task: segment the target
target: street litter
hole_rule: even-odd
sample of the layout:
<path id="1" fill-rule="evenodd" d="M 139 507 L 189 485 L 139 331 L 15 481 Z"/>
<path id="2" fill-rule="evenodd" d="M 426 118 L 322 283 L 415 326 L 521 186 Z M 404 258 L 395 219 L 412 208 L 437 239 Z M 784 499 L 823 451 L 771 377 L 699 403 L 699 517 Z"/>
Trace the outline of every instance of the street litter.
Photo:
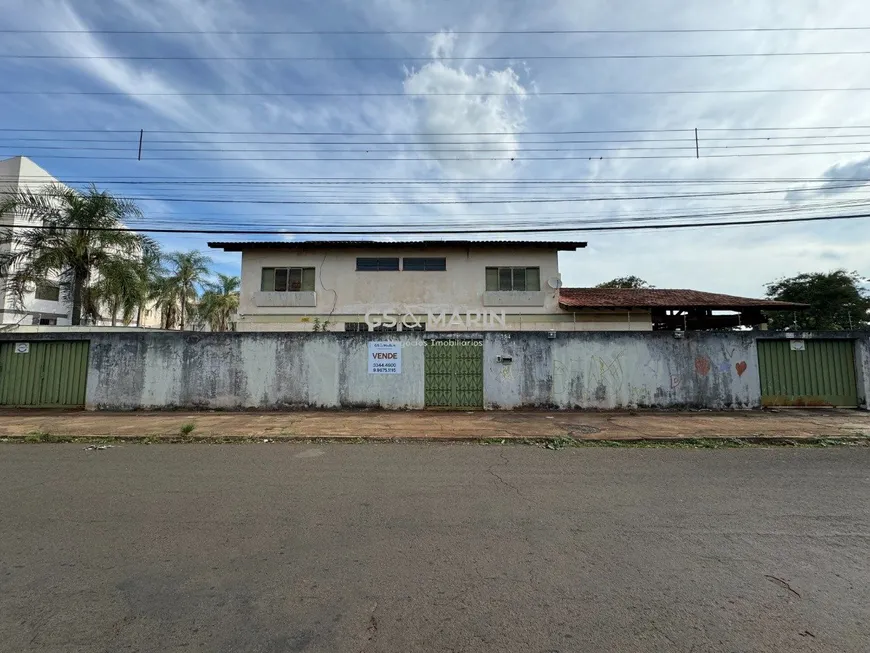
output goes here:
<path id="1" fill-rule="evenodd" d="M 91 444 L 84 448 L 84 450 L 104 450 L 110 448 L 114 448 L 114 445 L 95 445 Z"/>

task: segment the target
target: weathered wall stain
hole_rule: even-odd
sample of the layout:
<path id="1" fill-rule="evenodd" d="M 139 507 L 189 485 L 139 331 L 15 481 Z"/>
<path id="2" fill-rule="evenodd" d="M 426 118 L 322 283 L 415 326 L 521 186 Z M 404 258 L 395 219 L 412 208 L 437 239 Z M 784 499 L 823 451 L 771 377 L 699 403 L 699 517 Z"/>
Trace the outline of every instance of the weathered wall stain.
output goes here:
<path id="1" fill-rule="evenodd" d="M 252 408 L 351 407 L 424 408 L 425 341 L 434 335 L 423 333 L 358 334 L 342 333 L 243 333 L 205 334 L 154 332 L 123 332 L 81 333 L 28 335 L 28 340 L 90 340 L 86 404 L 91 408 L 137 409 L 178 407 L 237 409 Z M 772 336 L 750 332 L 718 333 L 689 333 L 683 338 L 660 332 L 628 333 L 598 332 L 561 333 L 553 340 L 544 332 L 453 334 L 456 339 L 483 339 L 484 407 L 618 408 L 639 406 L 728 408 L 761 406 L 756 340 Z M 367 347 L 370 340 L 396 340 L 403 343 L 402 375 L 376 377 L 367 373 Z M 865 406 L 870 382 L 870 337 L 854 334 L 860 403 Z M 0 340 L 21 339 L 20 334 L 0 334 Z M 511 363 L 502 363 L 498 357 L 511 357 Z"/>
<path id="2" fill-rule="evenodd" d="M 757 406 L 760 401 L 760 386 L 756 372 L 737 375 L 728 359 L 732 355 L 747 359 L 756 356 L 754 333 L 727 333 L 689 334 L 679 340 L 669 333 L 621 334 L 588 332 L 558 335 L 556 339 L 548 339 L 545 333 L 516 333 L 512 341 L 485 338 L 485 405 L 515 408 L 523 407 L 594 408 L 600 409 L 651 406 L 670 407 L 693 406 L 719 408 Z M 499 356 L 511 356 L 518 387 L 503 383 L 496 376 L 499 371 L 490 361 Z"/>

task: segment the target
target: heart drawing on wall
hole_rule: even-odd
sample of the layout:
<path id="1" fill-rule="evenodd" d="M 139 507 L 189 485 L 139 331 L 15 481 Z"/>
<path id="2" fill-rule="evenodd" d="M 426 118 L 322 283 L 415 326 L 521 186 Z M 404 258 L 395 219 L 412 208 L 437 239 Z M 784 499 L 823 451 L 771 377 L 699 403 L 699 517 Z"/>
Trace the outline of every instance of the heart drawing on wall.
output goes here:
<path id="1" fill-rule="evenodd" d="M 745 361 L 741 361 L 735 365 L 738 376 L 742 376 L 742 374 L 746 371 L 747 367 L 747 363 Z"/>

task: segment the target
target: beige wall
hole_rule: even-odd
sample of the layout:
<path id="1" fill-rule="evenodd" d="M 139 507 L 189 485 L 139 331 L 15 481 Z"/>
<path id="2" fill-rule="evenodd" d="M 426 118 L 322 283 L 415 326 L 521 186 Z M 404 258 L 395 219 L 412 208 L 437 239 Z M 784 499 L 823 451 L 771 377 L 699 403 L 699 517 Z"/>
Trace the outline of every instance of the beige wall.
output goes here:
<path id="1" fill-rule="evenodd" d="M 344 323 L 362 321 L 366 312 L 412 313 L 424 317 L 426 313 L 482 311 L 505 312 L 507 330 L 651 330 L 649 312 L 636 312 L 629 317 L 628 312 L 582 313 L 574 315 L 559 308 L 557 291 L 547 286 L 547 280 L 558 277 L 558 250 L 513 247 L 431 248 L 398 245 L 394 248 L 332 248 L 247 250 L 242 257 L 242 283 L 237 331 L 314 331 L 316 317 L 319 321 L 329 318 L 330 330 L 343 330 Z M 316 306 L 258 306 L 256 295 L 259 291 L 262 267 L 315 267 Z M 485 284 L 485 268 L 493 266 L 540 267 L 541 290 L 540 299 L 531 305 L 526 300 L 515 305 L 486 306 L 484 302 Z M 446 257 L 447 270 L 443 272 L 356 272 L 356 257 Z M 502 329 L 499 324 L 482 329 Z M 451 327 L 451 331 L 464 330 Z"/>
<path id="2" fill-rule="evenodd" d="M 398 246 L 394 249 L 372 248 L 293 250 L 248 250 L 242 257 L 242 292 L 240 310 L 241 315 L 268 314 L 277 315 L 342 313 L 347 314 L 363 314 L 369 310 L 388 310 L 405 307 L 446 310 L 482 310 L 485 287 L 485 268 L 489 266 L 523 266 L 540 268 L 542 290 L 548 290 L 543 307 L 524 307 L 524 312 L 548 313 L 558 310 L 555 291 L 546 286 L 547 279 L 558 276 L 557 250 L 490 249 L 420 248 Z M 260 290 L 261 268 L 282 266 L 315 267 L 317 302 L 316 308 L 296 307 L 255 307 L 252 294 Z M 446 257 L 448 269 L 444 272 L 356 272 L 356 257 Z"/>

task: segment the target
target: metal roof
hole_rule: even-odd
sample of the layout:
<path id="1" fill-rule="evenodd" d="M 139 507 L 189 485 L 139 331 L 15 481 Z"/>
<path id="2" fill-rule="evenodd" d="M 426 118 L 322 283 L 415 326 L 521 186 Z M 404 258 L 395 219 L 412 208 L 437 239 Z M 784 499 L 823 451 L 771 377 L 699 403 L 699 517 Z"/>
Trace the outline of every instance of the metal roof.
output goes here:
<path id="1" fill-rule="evenodd" d="M 339 241 L 323 240 L 297 241 L 249 241 L 227 242 L 208 242 L 209 247 L 231 252 L 255 249 L 295 249 L 307 247 L 367 248 L 428 247 L 514 247 L 542 248 L 564 250 L 574 250 L 586 247 L 587 242 L 571 241 L 488 240 L 436 240 L 429 239 L 408 241 L 346 240 Z"/>
<path id="2" fill-rule="evenodd" d="M 685 289 L 617 289 L 595 288 L 560 288 L 559 304 L 562 309 L 579 308 L 651 308 L 674 309 L 705 308 L 713 310 L 739 310 L 753 308 L 772 310 L 804 310 L 809 305 L 743 297 Z"/>

